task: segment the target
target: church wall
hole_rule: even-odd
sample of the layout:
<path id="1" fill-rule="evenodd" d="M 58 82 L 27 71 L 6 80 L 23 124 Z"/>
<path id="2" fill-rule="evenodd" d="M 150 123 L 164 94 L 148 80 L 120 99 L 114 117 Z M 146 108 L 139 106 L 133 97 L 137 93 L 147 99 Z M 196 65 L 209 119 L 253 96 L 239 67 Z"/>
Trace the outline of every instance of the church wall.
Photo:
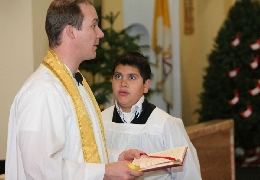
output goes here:
<path id="1" fill-rule="evenodd" d="M 15 95 L 26 79 L 33 71 L 33 53 L 32 20 L 31 1 L 7 0 L 0 0 L 0 21 L 1 25 L 0 32 L 0 76 L 0 85 L 1 89 L 0 98 L 0 112 L 1 116 L 0 121 L 0 160 L 5 159 L 6 150 L 7 132 L 7 127 L 10 107 Z"/>
<path id="2" fill-rule="evenodd" d="M 199 107 L 199 94 L 203 91 L 202 87 L 204 71 L 208 64 L 207 60 L 207 56 L 211 51 L 213 47 L 214 41 L 220 28 L 225 20 L 230 7 L 231 7 L 235 0 L 206 0 L 208 1 L 200 0 L 192 0 L 193 4 L 194 30 L 193 34 L 184 34 L 184 2 L 180 3 L 180 34 L 181 42 L 180 40 L 181 61 L 182 103 L 182 117 L 185 125 L 190 125 L 198 122 L 198 114 L 193 112 Z"/>
<path id="3" fill-rule="evenodd" d="M 25 1 L 13 0 L 0 0 L 0 21 L 1 25 L 0 32 L 0 74 L 1 72 L 0 81 L 0 85 L 1 89 L 0 94 L 0 112 L 1 116 L 0 121 L 0 160 L 5 160 L 8 123 L 10 108 L 16 94 L 24 82 L 36 69 L 41 62 L 48 48 L 47 37 L 44 28 L 44 26 L 46 11 L 51 0 L 40 1 L 36 0 Z"/>

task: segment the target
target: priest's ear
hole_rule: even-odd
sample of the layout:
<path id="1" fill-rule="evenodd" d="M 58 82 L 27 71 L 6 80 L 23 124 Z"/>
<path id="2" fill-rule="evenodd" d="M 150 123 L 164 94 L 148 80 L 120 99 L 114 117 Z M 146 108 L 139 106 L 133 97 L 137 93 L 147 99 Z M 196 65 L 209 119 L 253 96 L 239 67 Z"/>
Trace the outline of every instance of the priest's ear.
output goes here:
<path id="1" fill-rule="evenodd" d="M 151 83 L 151 79 L 147 79 L 144 83 L 144 94 L 147 93 L 148 93 Z"/>
<path id="2" fill-rule="evenodd" d="M 74 33 L 75 29 L 73 26 L 69 25 L 68 24 L 65 28 L 65 32 L 67 36 L 73 39 L 75 39 L 75 31 Z"/>

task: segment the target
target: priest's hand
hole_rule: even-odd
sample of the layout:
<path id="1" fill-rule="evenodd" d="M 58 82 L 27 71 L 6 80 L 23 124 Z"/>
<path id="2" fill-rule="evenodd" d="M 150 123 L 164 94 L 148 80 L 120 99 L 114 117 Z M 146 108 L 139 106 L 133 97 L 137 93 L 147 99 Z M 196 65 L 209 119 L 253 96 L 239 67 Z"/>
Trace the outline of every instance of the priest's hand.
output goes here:
<path id="1" fill-rule="evenodd" d="M 105 171 L 104 180 L 134 180 L 139 177 L 143 175 L 144 173 L 140 171 L 136 171 L 129 168 L 128 165 L 131 162 L 127 161 L 117 161 L 119 162 L 110 163 L 106 164 L 105 167 Z"/>

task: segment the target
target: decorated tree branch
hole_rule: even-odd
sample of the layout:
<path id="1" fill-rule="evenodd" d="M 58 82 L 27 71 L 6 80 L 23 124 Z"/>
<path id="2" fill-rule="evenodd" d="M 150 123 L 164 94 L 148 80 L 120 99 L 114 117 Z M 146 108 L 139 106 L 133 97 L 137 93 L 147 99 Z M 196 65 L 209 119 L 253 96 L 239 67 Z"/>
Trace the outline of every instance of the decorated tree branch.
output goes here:
<path id="1" fill-rule="evenodd" d="M 253 0 L 237 0 L 230 10 L 227 18 L 219 31 L 215 41 L 214 47 L 208 58 L 209 65 L 206 69 L 203 84 L 203 91 L 200 95 L 200 102 L 201 106 L 197 111 L 200 117 L 198 121 L 202 122 L 214 119 L 234 119 L 235 125 L 235 145 L 244 148 L 252 148 L 260 146 L 260 69 L 259 65 L 260 45 L 260 6 L 259 1 Z"/>

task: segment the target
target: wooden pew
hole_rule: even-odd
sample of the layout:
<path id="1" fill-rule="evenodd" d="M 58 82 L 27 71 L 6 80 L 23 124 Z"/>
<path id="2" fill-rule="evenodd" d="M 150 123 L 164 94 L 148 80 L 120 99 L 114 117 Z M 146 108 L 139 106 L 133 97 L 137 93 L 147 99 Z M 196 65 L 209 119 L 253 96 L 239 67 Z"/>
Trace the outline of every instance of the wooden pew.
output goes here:
<path id="1" fill-rule="evenodd" d="M 213 120 L 206 122 L 200 123 L 186 127 L 186 130 L 191 140 L 197 151 L 198 157 L 199 158 L 202 177 L 203 180 L 235 180 L 235 168 L 234 145 L 234 124 L 233 120 Z"/>

